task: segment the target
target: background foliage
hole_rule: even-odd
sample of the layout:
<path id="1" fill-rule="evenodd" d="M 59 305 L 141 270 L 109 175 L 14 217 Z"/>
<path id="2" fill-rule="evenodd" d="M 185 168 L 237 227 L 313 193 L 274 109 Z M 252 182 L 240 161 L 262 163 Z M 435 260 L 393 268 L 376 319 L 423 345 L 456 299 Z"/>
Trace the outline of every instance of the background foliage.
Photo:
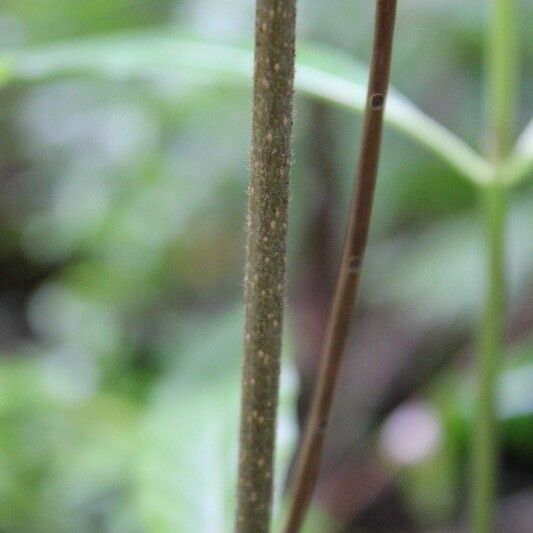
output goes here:
<path id="1" fill-rule="evenodd" d="M 0 6 L 0 529 L 7 531 L 225 531 L 231 523 L 235 471 L 242 318 L 240 309 L 250 117 L 249 48 L 252 35 L 253 3 L 195 0 L 191 2 L 123 0 L 59 1 L 3 0 Z M 371 531 L 450 529 L 462 526 L 468 466 L 473 336 L 483 288 L 481 242 L 475 189 L 454 166 L 433 152 L 412 124 L 395 121 L 386 131 L 361 301 L 337 399 L 322 476 L 309 526 L 323 532 L 325 520 Z M 279 435 L 278 501 L 314 374 L 357 153 L 360 118 L 342 104 L 342 85 L 332 83 L 329 74 L 349 82 L 349 91 L 364 87 L 364 65 L 369 53 L 372 10 L 366 1 L 304 2 L 299 13 L 301 74 L 295 127 L 290 224 L 289 292 L 284 384 Z M 391 82 L 399 91 L 477 150 L 483 151 L 483 85 L 484 1 L 405 0 L 400 7 Z M 524 179 L 511 193 L 508 235 L 508 355 L 501 377 L 502 480 L 500 494 L 505 531 L 530 531 L 531 524 L 533 448 L 533 339 L 532 182 Z M 527 126 L 533 113 L 533 43 L 527 31 L 533 24 L 531 4 L 520 1 L 521 87 L 517 132 Z"/>

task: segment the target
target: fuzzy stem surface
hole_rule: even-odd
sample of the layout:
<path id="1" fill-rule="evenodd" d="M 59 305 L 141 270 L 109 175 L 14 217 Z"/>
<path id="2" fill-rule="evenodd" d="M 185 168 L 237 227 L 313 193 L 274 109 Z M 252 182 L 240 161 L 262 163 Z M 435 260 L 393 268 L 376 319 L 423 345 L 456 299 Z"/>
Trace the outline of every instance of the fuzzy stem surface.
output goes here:
<path id="1" fill-rule="evenodd" d="M 289 190 L 290 146 L 293 106 L 296 0 L 257 0 L 256 9 L 251 165 L 249 185 L 245 277 L 245 314 L 241 404 L 240 440 L 236 519 L 236 531 L 244 533 L 261 533 L 270 530 L 276 416 L 278 396 L 283 315 Z"/>

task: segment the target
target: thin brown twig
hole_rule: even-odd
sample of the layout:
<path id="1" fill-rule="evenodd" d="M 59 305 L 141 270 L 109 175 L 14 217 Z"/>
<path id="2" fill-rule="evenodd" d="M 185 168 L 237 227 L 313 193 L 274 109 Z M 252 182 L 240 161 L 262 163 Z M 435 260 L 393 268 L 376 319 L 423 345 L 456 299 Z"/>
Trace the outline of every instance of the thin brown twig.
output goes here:
<path id="1" fill-rule="evenodd" d="M 361 267 L 366 246 L 379 159 L 384 106 L 388 86 L 396 8 L 396 0 L 377 0 L 375 20 L 375 30 L 368 93 L 360 151 L 360 157 L 340 267 L 324 345 L 323 358 L 299 457 L 296 466 L 291 485 L 292 498 L 285 533 L 296 533 L 300 528 L 311 499 L 319 469 L 325 431 L 328 422 L 333 396 L 360 278 Z"/>

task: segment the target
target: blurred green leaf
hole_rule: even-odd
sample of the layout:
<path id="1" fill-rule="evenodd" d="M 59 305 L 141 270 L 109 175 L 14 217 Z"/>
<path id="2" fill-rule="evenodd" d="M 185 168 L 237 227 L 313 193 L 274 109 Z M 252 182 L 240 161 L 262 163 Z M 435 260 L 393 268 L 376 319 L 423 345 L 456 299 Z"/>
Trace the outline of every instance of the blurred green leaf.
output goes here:
<path id="1" fill-rule="evenodd" d="M 518 183 L 522 178 L 533 175 L 533 118 L 520 135 L 513 151 L 507 162 L 504 166 L 502 172 L 502 179 L 509 183 Z"/>
<path id="2" fill-rule="evenodd" d="M 238 430 L 242 320 L 241 313 L 232 311 L 213 318 L 204 318 L 201 324 L 191 321 L 182 325 L 183 343 L 179 349 L 183 354 L 172 373 L 157 387 L 141 430 L 142 442 L 138 456 L 138 474 L 137 491 L 141 509 L 148 532 L 197 531 L 218 533 L 232 530 L 238 445 Z M 294 424 L 295 378 L 285 350 L 284 357 L 286 363 L 282 369 L 281 392 L 278 416 L 275 485 L 275 501 L 279 502 L 284 474 L 293 449 L 296 432 Z M 175 342 L 176 349 L 182 342 L 179 338 L 165 342 L 166 351 Z"/>
<path id="3" fill-rule="evenodd" d="M 397 480 L 402 489 L 402 493 L 408 500 L 418 525 L 424 529 L 447 519 L 454 511 L 457 495 L 466 476 L 464 469 L 468 467 L 470 452 L 469 438 L 474 414 L 475 382 L 474 372 L 460 369 L 445 372 L 427 385 L 427 393 L 435 407 L 435 419 L 442 427 L 441 434 L 430 455 L 410 464 L 403 464 L 396 472 Z M 511 348 L 498 377 L 497 399 L 499 414 L 498 424 L 500 448 L 514 453 L 515 457 L 527 464 L 533 460 L 533 378 L 533 348 L 532 339 L 526 339 L 524 343 Z"/>
<path id="4" fill-rule="evenodd" d="M 533 339 L 529 338 L 516 346 L 510 348 L 499 373 L 497 385 L 497 403 L 501 445 L 515 450 L 519 456 L 528 461 L 533 460 L 533 389 L 531 385 L 533 377 Z M 455 440 L 455 446 L 464 447 L 468 440 L 474 414 L 474 398 L 475 376 L 471 373 L 460 372 L 445 375 L 435 387 L 437 401 L 441 406 L 447 422 L 449 433 Z"/>
<path id="5" fill-rule="evenodd" d="M 112 525 L 120 509 L 126 503 L 128 490 L 128 468 L 136 423 L 136 413 L 132 406 L 112 396 L 97 394 L 86 388 L 80 379 L 74 379 L 63 366 L 55 364 L 53 357 L 40 357 L 36 359 L 2 359 L 0 363 L 0 507 L 0 522 L 6 531 L 66 532 L 71 531 L 94 531 L 94 524 L 100 522 Z"/>
<path id="6" fill-rule="evenodd" d="M 143 0 L 91 0 L 87 2 L 80 2 L 69 0 L 43 0 L 37 3 L 32 0 L 2 0 L 2 12 L 23 22 L 27 26 L 24 38 L 33 42 L 48 39 L 68 38 L 77 35 L 94 34 L 137 27 L 141 24 L 145 27 L 163 22 L 168 16 L 171 4 L 170 0 L 152 0 L 148 3 Z"/>
<path id="7" fill-rule="evenodd" d="M 252 52 L 248 49 L 152 33 L 129 36 L 120 36 L 63 43 L 29 51 L 13 52 L 5 56 L 2 62 L 15 79 L 38 80 L 47 77 L 84 72 L 96 72 L 108 77 L 139 77 L 148 78 L 155 75 L 179 76 L 194 75 L 196 83 L 242 85 L 249 86 L 252 72 Z M 304 94 L 361 112 L 365 108 L 368 68 L 336 51 L 304 45 L 299 45 L 295 87 Z M 480 185 L 491 179 L 490 165 L 454 134 L 426 115 L 397 91 L 390 89 L 384 119 L 444 160 L 466 177 Z"/>
<path id="8" fill-rule="evenodd" d="M 470 215 L 452 217 L 425 227 L 415 234 L 400 234 L 392 239 L 370 247 L 367 253 L 368 268 L 364 268 L 364 275 L 368 282 L 362 295 L 374 305 L 400 304 L 411 311 L 419 320 L 439 322 L 457 320 L 470 321 L 475 320 L 483 294 L 484 273 L 482 260 L 484 251 L 479 220 Z M 527 284 L 533 269 L 533 263 L 528 244 L 533 230 L 533 212 L 530 207 L 532 194 L 525 194 L 515 200 L 511 206 L 507 230 L 508 234 L 507 247 L 509 274 L 509 286 L 512 294 L 518 296 Z"/>

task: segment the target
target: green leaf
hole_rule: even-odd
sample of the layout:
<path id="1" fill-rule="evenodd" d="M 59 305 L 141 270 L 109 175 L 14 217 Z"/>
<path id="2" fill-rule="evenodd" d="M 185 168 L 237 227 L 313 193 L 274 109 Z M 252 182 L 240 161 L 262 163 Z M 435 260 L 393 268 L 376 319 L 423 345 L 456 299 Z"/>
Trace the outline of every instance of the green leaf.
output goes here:
<path id="1" fill-rule="evenodd" d="M 2 61 L 4 71 L 11 72 L 14 79 L 31 80 L 76 73 L 90 72 L 114 78 L 145 77 L 160 75 L 187 77 L 189 85 L 192 78 L 196 83 L 211 84 L 215 83 L 249 87 L 253 64 L 252 52 L 245 48 L 162 35 L 155 33 L 82 40 L 7 54 Z M 365 66 L 339 52 L 327 48 L 299 44 L 297 51 L 298 56 L 295 84 L 296 90 L 306 95 L 360 112 L 364 109 L 366 101 L 366 83 L 368 72 Z M 453 133 L 425 114 L 397 91 L 390 89 L 384 119 L 391 125 L 434 153 L 471 181 L 480 185 L 490 181 L 492 174 L 490 164 Z"/>
<path id="2" fill-rule="evenodd" d="M 529 337 L 516 346 L 511 346 L 498 374 L 496 399 L 499 426 L 502 446 L 513 448 L 519 456 L 530 457 L 533 450 L 533 391 L 531 384 L 533 377 L 533 338 Z M 434 397 L 441 408 L 448 427 L 448 433 L 456 442 L 460 446 L 466 445 L 473 422 L 476 372 L 461 372 L 445 373 L 433 387 Z"/>
<path id="3" fill-rule="evenodd" d="M 0 468 L 2 472 L 0 483 L 0 521 L 2 528 L 11 531 L 90 531 L 95 519 L 110 525 L 116 519 L 119 509 L 125 504 L 129 490 L 127 483 L 137 413 L 131 405 L 114 397 L 92 392 L 82 378 L 74 378 L 64 366 L 52 357 L 29 358 L 27 353 L 11 358 L 3 358 L 0 362 Z M 129 510 L 126 531 L 132 531 L 133 509 Z"/>
<path id="4" fill-rule="evenodd" d="M 174 372 L 157 388 L 140 432 L 141 444 L 137 460 L 137 496 L 147 531 L 196 531 L 219 533 L 232 530 L 237 472 L 239 401 L 240 393 L 240 362 L 242 350 L 242 315 L 233 311 L 204 321 L 200 327 L 192 321 L 185 325 L 187 341 L 179 348 L 182 353 Z M 282 369 L 281 392 L 278 416 L 275 481 L 275 502 L 279 502 L 283 480 L 293 448 L 296 435 L 294 418 L 295 376 L 288 363 Z M 287 349 L 283 356 L 287 362 Z"/>
<path id="5" fill-rule="evenodd" d="M 511 185 L 516 184 L 525 178 L 533 174 L 533 118 L 523 131 L 519 137 L 515 147 L 510 157 L 504 165 L 501 178 L 504 182 Z"/>
<path id="6" fill-rule="evenodd" d="M 453 217 L 424 228 L 413 238 L 402 234 L 390 240 L 370 246 L 367 252 L 368 266 L 363 270 L 367 283 L 362 296 L 377 306 L 400 305 L 407 309 L 420 320 L 440 324 L 460 319 L 466 323 L 475 319 L 483 294 L 484 273 L 482 261 L 483 253 L 479 221 L 471 215 Z M 509 216 L 507 230 L 509 237 L 506 248 L 507 260 L 509 268 L 509 288 L 515 296 L 524 290 L 533 270 L 533 263 L 529 249 L 533 224 L 533 212 L 530 207 L 532 199 L 530 194 L 514 200 Z"/>

